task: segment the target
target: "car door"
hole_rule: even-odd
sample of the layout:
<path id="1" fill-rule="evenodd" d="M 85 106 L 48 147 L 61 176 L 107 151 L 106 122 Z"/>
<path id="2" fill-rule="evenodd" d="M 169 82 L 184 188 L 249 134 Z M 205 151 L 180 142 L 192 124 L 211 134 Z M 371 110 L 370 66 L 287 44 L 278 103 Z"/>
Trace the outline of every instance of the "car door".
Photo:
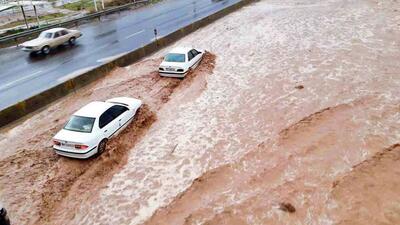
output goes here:
<path id="1" fill-rule="evenodd" d="M 131 111 L 130 112 L 128 107 L 120 105 L 116 105 L 110 108 L 111 112 L 116 119 L 116 121 L 118 124 L 119 129 L 116 133 L 115 135 L 119 134 L 127 125 L 127 123 L 132 116 L 132 112 Z"/>
<path id="2" fill-rule="evenodd" d="M 62 41 L 62 44 L 68 42 L 71 35 L 69 33 L 65 28 L 64 30 L 59 31 L 61 32 Z"/>
<path id="3" fill-rule="evenodd" d="M 189 66 L 190 68 L 193 67 L 195 60 L 194 61 L 195 56 L 193 55 L 192 51 L 190 51 L 187 53 Z"/>
<path id="4" fill-rule="evenodd" d="M 199 64 L 201 57 L 201 53 L 194 49 L 191 50 L 191 51 L 194 56 L 193 61 L 193 66 L 191 67 L 195 67 L 193 68 L 197 67 L 198 63 Z"/>
<path id="5" fill-rule="evenodd" d="M 102 138 L 111 138 L 114 134 L 119 128 L 119 124 L 118 123 L 115 119 L 117 119 L 113 116 L 112 109 L 110 108 L 107 110 L 100 116 L 99 121 L 99 125 L 100 131 L 102 134 Z"/>
<path id="6" fill-rule="evenodd" d="M 55 32 L 53 36 L 52 46 L 50 47 L 55 47 L 61 45 L 62 41 L 61 32 L 57 31 L 59 32 Z"/>
<path id="7" fill-rule="evenodd" d="M 43 43 L 43 47 L 45 45 L 51 46 L 49 47 L 53 47 L 56 46 L 56 42 L 55 33 L 50 33 L 49 31 L 49 34 L 51 34 L 51 37 L 46 39 L 47 40 Z"/>

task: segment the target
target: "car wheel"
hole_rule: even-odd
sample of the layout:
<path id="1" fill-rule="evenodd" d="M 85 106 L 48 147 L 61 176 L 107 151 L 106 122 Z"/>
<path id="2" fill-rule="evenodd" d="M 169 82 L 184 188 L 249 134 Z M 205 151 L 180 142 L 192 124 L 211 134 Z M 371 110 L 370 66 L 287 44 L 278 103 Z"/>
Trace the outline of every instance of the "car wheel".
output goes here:
<path id="1" fill-rule="evenodd" d="M 106 149 L 107 141 L 107 139 L 104 139 L 99 143 L 98 148 L 98 152 L 97 154 L 99 155 L 103 153 Z"/>
<path id="2" fill-rule="evenodd" d="M 74 37 L 72 37 L 69 39 L 69 43 L 71 46 L 75 45 L 76 41 L 76 38 Z"/>
<path id="3" fill-rule="evenodd" d="M 48 46 L 44 46 L 41 50 L 42 54 L 47 55 L 50 53 L 50 47 Z"/>
<path id="4" fill-rule="evenodd" d="M 29 53 L 29 56 L 33 57 L 37 55 L 37 52 L 35 51 L 33 51 Z"/>

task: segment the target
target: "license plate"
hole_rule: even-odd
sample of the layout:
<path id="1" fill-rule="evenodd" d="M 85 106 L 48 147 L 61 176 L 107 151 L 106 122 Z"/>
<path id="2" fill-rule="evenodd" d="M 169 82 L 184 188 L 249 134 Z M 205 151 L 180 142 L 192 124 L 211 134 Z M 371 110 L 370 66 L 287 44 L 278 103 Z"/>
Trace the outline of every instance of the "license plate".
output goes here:
<path id="1" fill-rule="evenodd" d="M 175 69 L 173 68 L 166 68 L 167 71 L 175 71 Z"/>
<path id="2" fill-rule="evenodd" d="M 66 143 L 61 143 L 61 146 L 66 147 L 72 147 L 75 145 Z"/>

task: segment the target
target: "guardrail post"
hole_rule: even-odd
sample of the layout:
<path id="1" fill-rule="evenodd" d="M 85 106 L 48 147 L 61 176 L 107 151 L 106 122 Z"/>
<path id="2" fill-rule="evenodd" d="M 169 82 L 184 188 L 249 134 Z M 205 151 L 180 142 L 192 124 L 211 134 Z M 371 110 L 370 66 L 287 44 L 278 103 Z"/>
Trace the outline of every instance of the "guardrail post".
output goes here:
<path id="1" fill-rule="evenodd" d="M 155 41 L 157 46 L 158 46 L 158 42 L 157 37 L 158 32 L 156 28 L 154 28 Z"/>
<path id="2" fill-rule="evenodd" d="M 24 21 L 26 25 L 27 29 L 29 29 L 29 27 L 26 17 L 24 9 L 22 5 L 20 6 L 24 19 Z"/>

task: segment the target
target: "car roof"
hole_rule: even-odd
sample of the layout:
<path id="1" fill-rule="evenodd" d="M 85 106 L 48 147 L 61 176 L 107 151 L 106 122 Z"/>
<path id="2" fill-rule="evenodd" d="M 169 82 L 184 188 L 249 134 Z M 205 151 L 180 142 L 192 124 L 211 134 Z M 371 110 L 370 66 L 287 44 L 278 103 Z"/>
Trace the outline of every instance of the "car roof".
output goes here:
<path id="1" fill-rule="evenodd" d="M 51 32 L 52 33 L 56 32 L 67 29 L 65 28 L 53 28 L 51 29 L 43 31 L 46 32 Z"/>
<path id="2" fill-rule="evenodd" d="M 170 52 L 170 53 L 174 53 L 185 54 L 189 52 L 189 51 L 193 49 L 194 48 L 188 47 L 177 47 L 173 48 Z"/>
<path id="3" fill-rule="evenodd" d="M 96 118 L 100 117 L 100 115 L 112 106 L 116 105 L 115 104 L 107 102 L 95 101 L 96 102 L 92 102 L 81 108 L 81 109 L 74 113 L 75 117 L 76 116 L 93 117 Z"/>

